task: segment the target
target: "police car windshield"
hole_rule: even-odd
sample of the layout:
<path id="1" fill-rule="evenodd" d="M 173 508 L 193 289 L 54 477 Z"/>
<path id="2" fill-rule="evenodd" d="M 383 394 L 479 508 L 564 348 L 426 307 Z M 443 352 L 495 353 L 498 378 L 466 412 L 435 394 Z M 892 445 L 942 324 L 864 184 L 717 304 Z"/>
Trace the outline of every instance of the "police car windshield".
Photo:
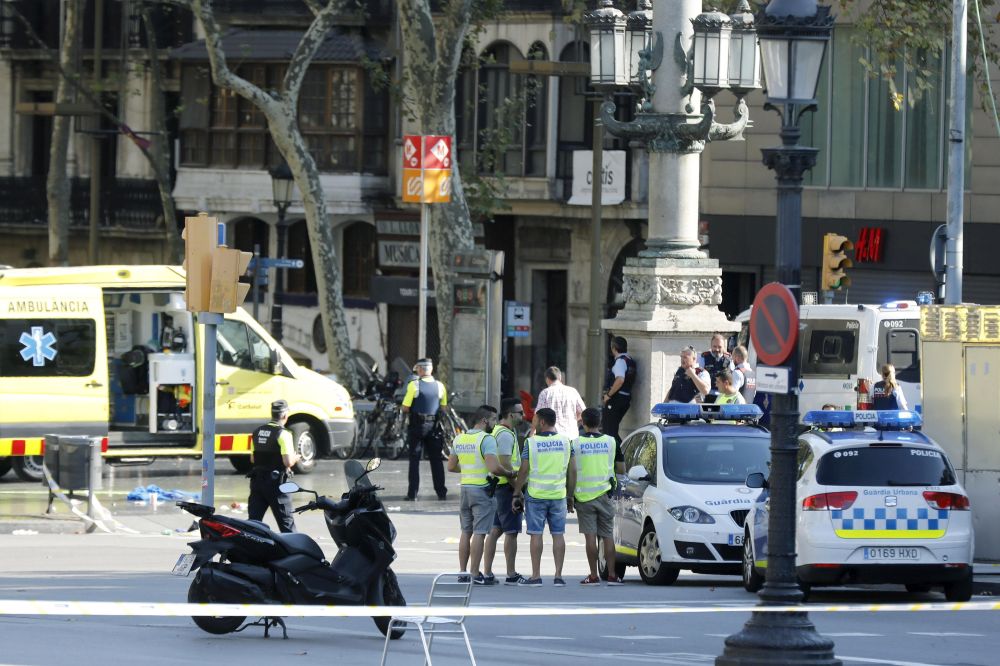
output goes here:
<path id="1" fill-rule="evenodd" d="M 743 484 L 748 474 L 756 472 L 766 472 L 769 458 L 769 439 L 762 437 L 663 437 L 663 465 L 667 476 L 676 482 L 691 484 Z"/>
<path id="2" fill-rule="evenodd" d="M 903 447 L 880 447 L 876 446 L 841 449 L 829 452 L 820 459 L 817 470 L 817 482 L 822 485 L 841 486 L 940 486 L 956 484 L 955 475 L 949 463 L 940 452 L 931 449 Z"/>

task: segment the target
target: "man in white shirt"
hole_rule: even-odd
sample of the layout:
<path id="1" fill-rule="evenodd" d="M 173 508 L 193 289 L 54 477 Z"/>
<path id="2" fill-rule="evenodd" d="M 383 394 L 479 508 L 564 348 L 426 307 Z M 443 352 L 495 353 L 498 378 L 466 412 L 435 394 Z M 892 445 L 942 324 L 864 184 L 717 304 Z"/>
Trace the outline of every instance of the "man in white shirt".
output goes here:
<path id="1" fill-rule="evenodd" d="M 586 406 L 577 390 L 562 383 L 562 371 L 557 367 L 553 366 L 545 369 L 545 379 L 547 386 L 539 395 L 535 410 L 550 408 L 556 413 L 556 419 L 555 432 L 572 440 L 579 436 L 579 423 L 582 413 Z"/>

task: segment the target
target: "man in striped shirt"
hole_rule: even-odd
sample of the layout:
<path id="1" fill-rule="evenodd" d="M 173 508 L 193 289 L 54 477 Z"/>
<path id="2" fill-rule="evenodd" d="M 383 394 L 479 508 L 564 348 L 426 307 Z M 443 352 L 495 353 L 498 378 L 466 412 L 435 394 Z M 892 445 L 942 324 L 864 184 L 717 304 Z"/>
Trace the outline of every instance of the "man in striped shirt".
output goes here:
<path id="1" fill-rule="evenodd" d="M 579 423 L 582 413 L 586 406 L 577 390 L 562 383 L 563 373 L 558 367 L 553 366 L 545 369 L 545 379 L 547 386 L 539 395 L 535 411 L 545 408 L 552 409 L 556 415 L 555 432 L 572 440 L 579 436 Z"/>

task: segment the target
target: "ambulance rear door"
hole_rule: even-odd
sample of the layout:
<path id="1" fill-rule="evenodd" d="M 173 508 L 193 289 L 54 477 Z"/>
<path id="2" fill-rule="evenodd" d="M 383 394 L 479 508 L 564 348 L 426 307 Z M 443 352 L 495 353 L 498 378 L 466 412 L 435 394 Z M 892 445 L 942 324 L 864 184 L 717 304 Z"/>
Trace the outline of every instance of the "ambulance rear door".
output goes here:
<path id="1" fill-rule="evenodd" d="M 109 392 L 106 327 L 101 289 L 97 287 L 61 285 L 57 287 L 16 287 L 0 288 L 0 456 L 40 455 L 44 434 L 84 435 L 104 437 L 108 435 Z"/>

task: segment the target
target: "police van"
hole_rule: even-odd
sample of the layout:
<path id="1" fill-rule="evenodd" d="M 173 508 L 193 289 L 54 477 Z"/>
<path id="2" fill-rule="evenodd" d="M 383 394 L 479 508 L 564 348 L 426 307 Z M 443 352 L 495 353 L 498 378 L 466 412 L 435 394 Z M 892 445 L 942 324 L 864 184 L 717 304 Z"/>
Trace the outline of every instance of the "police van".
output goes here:
<path id="1" fill-rule="evenodd" d="M 896 377 L 909 408 L 920 411 L 920 310 L 915 301 L 895 301 L 877 305 L 801 305 L 799 339 L 800 407 L 802 411 L 819 410 L 824 404 L 831 404 L 843 409 L 870 408 L 874 382 L 879 380 L 882 365 L 889 362 L 896 368 Z M 757 368 L 757 355 L 749 336 L 750 309 L 736 317 L 742 326 L 735 342 L 748 348 L 750 366 Z M 759 392 L 757 403 L 768 395 Z"/>
<path id="2" fill-rule="evenodd" d="M 812 586 L 862 584 L 903 584 L 909 592 L 926 592 L 940 586 L 949 601 L 968 601 L 972 594 L 974 537 L 970 501 L 943 449 L 919 430 L 922 420 L 917 412 L 893 410 L 865 411 L 809 411 L 803 421 L 813 428 L 799 437 L 796 513 L 796 571 L 804 593 Z M 747 478 L 747 487 L 761 490 L 746 521 L 743 557 L 743 580 L 746 590 L 756 592 L 763 584 L 768 557 L 769 488 L 763 472 Z"/>
<path id="3" fill-rule="evenodd" d="M 613 499 L 615 510 L 614 536 L 617 577 L 622 577 L 630 565 L 638 567 L 641 580 L 652 585 L 666 585 L 675 582 L 681 570 L 739 575 L 745 518 L 751 508 L 753 493 L 744 483 L 746 475 L 767 470 L 770 439 L 768 431 L 756 424 L 762 411 L 754 405 L 727 405 L 717 406 L 681 403 L 656 404 L 651 413 L 658 420 L 633 432 L 621 443 L 628 475 L 620 477 Z M 601 541 L 598 557 L 602 578 L 608 574 Z"/>
<path id="4" fill-rule="evenodd" d="M 105 459 L 121 462 L 146 462 L 161 456 L 201 456 L 203 338 L 184 302 L 185 277 L 181 268 L 166 266 L 97 266 L 89 267 L 0 270 L 0 473 L 11 467 L 25 480 L 40 479 L 44 439 L 47 434 L 80 435 L 102 438 Z M 215 450 L 240 470 L 249 469 L 250 433 L 270 418 L 270 402 L 282 398 L 291 405 L 289 423 L 301 461 L 295 471 L 305 473 L 313 469 L 317 457 L 351 444 L 355 429 L 351 399 L 344 387 L 298 364 L 243 308 L 226 316 L 217 329 Z"/>

